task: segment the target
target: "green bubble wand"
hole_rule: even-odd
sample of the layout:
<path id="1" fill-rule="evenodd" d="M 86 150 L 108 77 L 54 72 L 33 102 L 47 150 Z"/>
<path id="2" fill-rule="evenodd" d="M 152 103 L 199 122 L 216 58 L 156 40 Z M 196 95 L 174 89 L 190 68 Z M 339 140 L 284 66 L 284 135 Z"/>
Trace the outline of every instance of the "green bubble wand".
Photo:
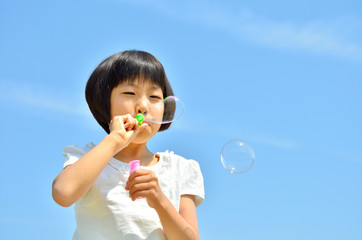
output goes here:
<path id="1" fill-rule="evenodd" d="M 138 114 L 137 114 L 136 118 L 138 122 L 138 125 L 142 125 L 143 122 L 145 117 L 144 118 L 144 114 L 140 113 Z"/>

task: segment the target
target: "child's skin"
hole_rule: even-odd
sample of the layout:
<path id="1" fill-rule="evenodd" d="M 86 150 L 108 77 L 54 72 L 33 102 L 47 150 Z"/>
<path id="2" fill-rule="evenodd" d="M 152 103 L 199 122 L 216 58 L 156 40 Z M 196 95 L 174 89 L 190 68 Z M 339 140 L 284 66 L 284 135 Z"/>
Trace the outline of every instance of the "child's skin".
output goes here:
<path id="1" fill-rule="evenodd" d="M 149 81 L 134 81 L 135 84 L 122 83 L 112 90 L 110 100 L 111 105 L 110 110 L 111 115 L 110 132 L 99 144 L 73 164 L 66 167 L 56 178 L 53 183 L 53 197 L 56 202 L 62 206 L 70 206 L 88 191 L 109 161 L 113 157 L 127 163 L 136 159 L 140 160 L 142 166 L 150 166 L 158 163 L 158 157 L 149 151 L 146 144 L 159 130 L 160 124 L 149 123 L 144 123 L 140 126 L 135 118 L 138 113 L 142 113 L 147 117 L 160 120 L 163 115 L 163 104 L 158 104 L 158 108 L 150 107 L 163 100 L 164 97 L 161 88 L 153 84 Z M 182 240 L 189 239 L 199 239 L 196 210 L 194 195 L 185 195 L 181 196 L 179 213 L 174 207 L 167 197 L 165 196 L 160 187 L 156 176 L 152 171 L 144 169 L 137 169 L 130 175 L 126 185 L 126 190 L 129 190 L 129 194 L 133 201 L 140 197 L 146 198 L 147 202 L 150 207 L 155 209 L 158 214 L 167 239 L 178 239 Z"/>

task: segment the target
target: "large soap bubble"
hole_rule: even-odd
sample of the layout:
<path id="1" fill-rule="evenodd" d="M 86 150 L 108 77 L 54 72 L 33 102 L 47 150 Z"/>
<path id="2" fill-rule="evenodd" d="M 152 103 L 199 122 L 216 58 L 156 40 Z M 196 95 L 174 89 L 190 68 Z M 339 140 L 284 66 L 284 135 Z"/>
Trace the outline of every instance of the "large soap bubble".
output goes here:
<path id="1" fill-rule="evenodd" d="M 174 96 L 169 96 L 157 103 L 151 105 L 149 111 L 150 112 L 152 113 L 154 109 L 164 108 L 163 109 L 164 113 L 163 115 L 163 119 L 153 119 L 151 115 L 147 115 L 145 116 L 141 113 L 137 115 L 137 119 L 140 125 L 143 122 L 148 123 L 167 124 L 179 119 L 182 115 L 184 111 L 184 103 L 178 98 Z"/>

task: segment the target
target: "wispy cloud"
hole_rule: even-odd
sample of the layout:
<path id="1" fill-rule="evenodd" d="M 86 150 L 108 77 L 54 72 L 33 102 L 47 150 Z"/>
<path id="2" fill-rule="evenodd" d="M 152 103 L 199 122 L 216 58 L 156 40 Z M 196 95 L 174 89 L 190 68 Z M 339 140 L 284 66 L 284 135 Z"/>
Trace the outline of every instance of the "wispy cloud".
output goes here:
<path id="1" fill-rule="evenodd" d="M 69 97 L 69 93 L 64 92 L 54 89 L 50 89 L 44 86 L 35 85 L 31 85 L 25 82 L 9 81 L 0 81 L 0 101 L 7 102 L 11 105 L 12 104 L 16 104 L 33 108 L 54 111 L 63 113 L 68 114 L 89 116 L 89 110 L 87 110 L 86 106 L 74 104 Z"/>
<path id="2" fill-rule="evenodd" d="M 361 19 L 353 18 L 346 18 L 336 19 L 335 21 L 319 19 L 303 23 L 296 23 L 288 20 L 282 21 L 276 21 L 260 15 L 256 14 L 248 9 L 235 6 L 231 6 L 225 3 L 206 0 L 194 1 L 189 0 L 181 1 L 169 1 L 163 0 L 149 1 L 141 0 L 137 1 L 123 0 L 123 2 L 134 4 L 152 9 L 162 14 L 174 19 L 215 29 L 235 36 L 241 39 L 269 47 L 305 51 L 318 54 L 326 54 L 332 56 L 362 61 L 362 46 L 360 41 L 354 41 L 345 37 L 361 30 Z"/>
<path id="3" fill-rule="evenodd" d="M 292 150 L 290 149 L 295 149 L 299 146 L 298 145 L 296 142 L 289 139 L 279 138 L 280 137 L 261 135 L 254 134 L 249 137 L 251 141 L 261 144 L 279 148 L 283 149 L 287 149 Z"/>

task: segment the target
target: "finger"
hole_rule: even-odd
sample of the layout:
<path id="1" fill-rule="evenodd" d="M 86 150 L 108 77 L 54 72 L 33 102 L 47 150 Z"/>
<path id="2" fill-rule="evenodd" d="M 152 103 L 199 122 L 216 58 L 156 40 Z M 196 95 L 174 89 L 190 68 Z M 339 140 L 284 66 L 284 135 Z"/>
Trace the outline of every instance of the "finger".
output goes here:
<path id="1" fill-rule="evenodd" d="M 128 178 L 128 182 L 130 182 L 136 177 L 146 175 L 152 173 L 152 171 L 141 168 L 139 168 L 135 170 L 130 175 Z"/>
<path id="2" fill-rule="evenodd" d="M 132 124 L 133 123 L 127 122 L 127 124 L 126 122 L 124 126 L 126 131 L 131 131 L 133 127 Z"/>
<path id="3" fill-rule="evenodd" d="M 133 124 L 133 119 L 134 119 L 130 114 L 126 114 L 125 116 L 124 114 L 124 120 L 125 122 L 129 122 Z"/>
<path id="4" fill-rule="evenodd" d="M 152 181 L 153 178 L 152 175 L 148 174 L 142 175 L 136 175 L 136 176 L 132 173 L 130 177 L 127 182 L 126 187 L 130 188 L 129 189 L 133 187 L 134 185 L 139 183 Z"/>
<path id="5" fill-rule="evenodd" d="M 138 192 L 151 190 L 155 188 L 156 186 L 157 185 L 153 182 L 143 182 L 145 183 L 140 183 L 136 184 L 132 187 L 131 187 L 129 191 L 129 195 L 131 198 Z"/>
<path id="6" fill-rule="evenodd" d="M 137 173 L 132 173 L 129 178 L 126 184 L 126 188 L 127 190 L 131 189 L 134 185 L 141 183 L 149 182 L 154 181 L 158 183 L 158 179 L 157 178 L 154 174 L 150 174 L 146 172 L 146 174 L 140 174 L 139 175 L 140 171 Z"/>
<path id="7" fill-rule="evenodd" d="M 131 124 L 129 126 L 131 127 L 128 129 L 133 130 L 137 130 L 141 128 L 141 125 L 140 127 L 139 123 L 136 118 L 135 118 L 130 115 L 128 115 L 127 118 L 127 123 Z M 147 126 L 149 125 L 144 126 L 143 128 Z"/>
<path id="8" fill-rule="evenodd" d="M 127 131 L 133 131 L 136 125 L 136 120 L 129 114 L 125 114 L 127 115 L 116 116 L 112 119 L 109 125 L 110 125 L 110 131 L 114 130 L 123 129 Z"/>
<path id="9" fill-rule="evenodd" d="M 124 125 L 126 126 L 126 125 L 130 127 L 130 129 L 132 129 L 134 125 L 133 120 L 131 115 L 127 114 L 125 115 L 124 115 L 122 120 L 123 120 Z"/>
<path id="10" fill-rule="evenodd" d="M 146 128 L 148 127 L 146 126 L 150 126 L 146 123 L 142 123 L 142 125 L 139 125 L 138 122 L 135 126 L 135 129 L 133 130 L 135 130 L 137 134 Z"/>
<path id="11" fill-rule="evenodd" d="M 130 182 L 133 181 L 133 180 L 137 174 L 136 171 L 138 172 L 138 169 L 135 169 L 137 170 L 133 170 L 135 171 L 131 173 L 133 174 L 130 174 L 126 183 L 125 189 L 128 190 L 129 190 L 130 186 Z"/>
<path id="12" fill-rule="evenodd" d="M 130 194 L 130 198 L 133 200 L 131 201 L 135 201 L 137 199 L 147 198 L 150 194 L 150 190 L 140 190 L 142 191 L 138 191 L 131 195 Z"/>
<path id="13" fill-rule="evenodd" d="M 110 131 L 121 129 L 124 129 L 124 124 L 122 118 L 122 116 L 116 116 L 111 120 L 110 125 Z"/>

